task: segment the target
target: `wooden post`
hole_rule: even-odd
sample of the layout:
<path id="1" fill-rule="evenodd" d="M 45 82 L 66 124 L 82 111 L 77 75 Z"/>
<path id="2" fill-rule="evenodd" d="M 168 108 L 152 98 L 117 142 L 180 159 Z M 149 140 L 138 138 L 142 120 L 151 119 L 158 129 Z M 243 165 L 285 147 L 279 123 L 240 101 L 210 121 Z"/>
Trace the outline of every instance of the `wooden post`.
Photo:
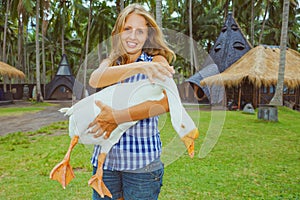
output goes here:
<path id="1" fill-rule="evenodd" d="M 258 103 L 257 108 L 260 104 L 261 98 L 261 85 L 258 89 Z"/>
<path id="2" fill-rule="evenodd" d="M 239 95 L 238 99 L 239 97 L 238 102 L 238 110 L 240 110 L 241 106 L 241 84 L 239 84 Z"/>

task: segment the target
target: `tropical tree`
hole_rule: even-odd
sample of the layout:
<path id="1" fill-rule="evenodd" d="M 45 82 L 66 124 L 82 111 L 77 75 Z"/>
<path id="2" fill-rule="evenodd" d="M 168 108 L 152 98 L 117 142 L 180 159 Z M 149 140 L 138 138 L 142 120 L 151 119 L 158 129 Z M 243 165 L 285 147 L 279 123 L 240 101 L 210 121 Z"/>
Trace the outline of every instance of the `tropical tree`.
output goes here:
<path id="1" fill-rule="evenodd" d="M 36 27 L 35 34 L 36 38 L 35 36 L 36 48 L 36 91 L 37 99 L 36 99 L 38 102 L 43 101 L 43 98 L 41 90 L 40 73 L 40 58 L 39 37 L 39 23 L 40 5 L 40 0 L 37 0 L 36 3 Z"/>
<path id="2" fill-rule="evenodd" d="M 255 4 L 254 0 L 251 0 L 251 44 L 254 45 L 254 2 Z"/>
<path id="3" fill-rule="evenodd" d="M 121 12 L 124 8 L 124 0 L 120 0 L 120 10 Z"/>
<path id="4" fill-rule="evenodd" d="M 5 19 L 4 26 L 3 44 L 2 53 L 2 58 L 3 62 L 6 62 L 7 58 L 6 60 L 6 47 L 7 29 L 8 19 L 10 7 L 10 0 L 7 0 L 6 5 Z M 5 93 L 6 91 L 7 93 L 6 84 L 7 78 L 5 75 L 3 80 L 4 84 L 3 88 Z"/>
<path id="5" fill-rule="evenodd" d="M 23 50 L 24 44 L 24 33 L 23 35 L 24 28 L 25 10 L 24 6 L 23 5 L 23 1 L 19 1 L 17 7 L 17 9 L 11 9 L 17 11 L 18 29 L 18 52 L 17 57 L 18 59 L 17 66 L 20 70 L 25 71 L 24 64 Z"/>
<path id="6" fill-rule="evenodd" d="M 156 0 L 156 10 L 155 8 L 156 12 L 156 21 L 159 27 L 162 28 L 162 1 L 160 0 Z"/>
<path id="7" fill-rule="evenodd" d="M 283 9 L 283 4 L 284 6 L 283 0 L 279 0 L 281 1 L 266 1 L 269 3 L 268 10 L 268 16 L 265 23 L 265 28 L 262 35 L 262 43 L 270 45 L 276 45 L 276 46 L 280 44 L 281 38 L 282 19 L 278 13 L 282 13 Z M 297 12 L 299 12 L 299 7 L 297 11 L 297 6 L 298 4 L 293 0 L 289 0 L 289 7 L 288 24 L 290 28 L 289 27 L 288 33 L 287 31 L 289 41 L 288 39 L 287 45 L 291 46 L 289 45 L 293 44 L 293 48 L 297 49 L 295 42 L 299 41 L 300 37 L 299 33 L 299 21 L 297 21 Z M 298 32 L 298 34 L 295 34 L 295 32 Z"/>
<path id="8" fill-rule="evenodd" d="M 42 67 L 43 65 L 42 74 L 42 78 L 43 88 L 44 96 L 46 93 L 45 89 L 46 87 L 46 63 L 45 46 L 45 39 L 47 31 L 48 22 L 48 18 L 50 3 L 48 0 L 43 0 L 42 3 L 42 38 Z"/>
<path id="9" fill-rule="evenodd" d="M 93 49 L 94 46 L 98 47 L 99 61 L 103 60 L 102 59 L 102 56 L 107 56 L 108 54 L 108 48 L 107 50 L 108 43 L 107 39 L 111 36 L 111 32 L 115 21 L 117 16 L 116 9 L 113 9 L 107 5 L 105 1 L 103 2 L 94 2 L 93 5 L 93 17 L 91 23 L 91 30 L 90 34 L 94 36 L 90 38 L 91 42 L 90 49 Z M 103 53 L 104 55 L 101 54 Z"/>
<path id="10" fill-rule="evenodd" d="M 88 20 L 87 26 L 86 43 L 84 64 L 83 79 L 83 88 L 82 97 L 85 97 L 85 91 L 87 87 L 86 85 L 87 83 L 87 79 L 86 81 L 87 76 L 87 72 L 88 58 L 89 41 L 90 32 L 90 28 L 92 16 L 92 0 L 89 1 L 90 4 Z"/>
<path id="11" fill-rule="evenodd" d="M 300 1 L 290 0 L 289 14 L 289 18 L 288 41 L 288 46 L 293 49 L 297 50 L 300 52 L 300 12 Z"/>
<path id="12" fill-rule="evenodd" d="M 267 1 L 267 3 L 265 8 L 264 11 L 263 19 L 261 25 L 262 23 L 259 37 L 258 44 L 259 45 L 261 44 L 262 38 L 264 31 L 265 27 L 266 19 L 268 12 L 269 5 L 270 1 L 268 0 Z"/>
<path id="13" fill-rule="evenodd" d="M 64 0 L 58 1 L 40 0 L 40 25 L 44 19 L 40 35 L 36 35 L 35 31 L 37 22 L 35 5 L 37 1 L 27 0 L 7 0 L 0 3 L 0 11 L 3 16 L 0 20 L 0 52 L 1 60 L 6 59 L 6 61 L 24 71 L 28 76 L 27 82 L 32 83 L 38 77 L 36 60 L 38 55 L 42 58 L 39 63 L 43 65 L 42 80 L 49 81 L 56 71 L 63 52 L 67 55 L 73 73 L 77 72 L 84 62 L 86 54 L 96 50 L 98 54 L 98 60 L 89 61 L 88 66 L 92 64 L 96 66 L 107 54 L 110 48 L 108 39 L 119 10 L 124 6 L 136 2 L 146 5 L 158 18 L 161 12 L 161 19 L 166 37 L 171 36 L 166 33 L 167 29 L 175 31 L 179 34 L 174 36 L 176 40 L 170 44 L 173 49 L 181 53 L 193 47 L 187 42 L 180 43 L 180 34 L 193 38 L 195 47 L 202 46 L 205 51 L 210 52 L 213 45 L 229 12 L 234 12 L 234 16 L 246 37 L 251 39 L 251 43 L 258 44 L 278 45 L 280 43 L 281 15 L 277 15 L 283 11 L 283 0 L 272 1 L 268 0 L 217 0 L 213 1 L 205 0 L 198 1 L 172 0 L 131 0 L 127 1 L 121 0 L 116 0 L 114 5 L 107 1 L 92 1 L 91 10 L 83 0 Z M 287 47 L 300 51 L 300 10 L 298 1 L 290 0 Z M 180 68 L 186 78 L 193 73 L 189 63 L 179 55 L 173 66 Z M 49 6 L 47 20 L 43 17 L 47 2 Z M 39 37 L 40 54 L 36 53 L 37 37 Z M 93 17 L 88 21 L 89 11 Z M 90 26 L 88 34 L 88 22 L 90 22 Z"/>
<path id="14" fill-rule="evenodd" d="M 289 12 L 289 8 L 290 0 L 284 0 L 283 4 L 283 8 L 282 19 L 283 17 L 281 32 L 280 51 L 280 62 L 279 67 L 277 84 L 275 93 L 270 103 L 270 104 L 278 106 L 282 106 L 283 104 L 283 95 L 284 77 L 285 65 L 286 57 L 287 37 L 288 26 Z"/>

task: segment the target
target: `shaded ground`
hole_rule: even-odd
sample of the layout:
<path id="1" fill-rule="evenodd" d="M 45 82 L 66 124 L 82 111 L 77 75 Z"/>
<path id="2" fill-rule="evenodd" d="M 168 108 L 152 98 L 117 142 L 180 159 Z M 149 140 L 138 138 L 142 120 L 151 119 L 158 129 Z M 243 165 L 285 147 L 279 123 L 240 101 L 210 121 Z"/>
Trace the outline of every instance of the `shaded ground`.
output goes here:
<path id="1" fill-rule="evenodd" d="M 71 101 L 63 101 L 61 102 L 50 102 L 55 105 L 53 106 L 49 106 L 45 109 L 41 111 L 34 113 L 26 113 L 21 115 L 11 116 L 0 116 L 0 136 L 6 134 L 20 131 L 21 132 L 25 132 L 38 130 L 41 127 L 49 125 L 55 122 L 67 120 L 67 118 L 63 114 L 58 111 L 60 108 L 73 106 Z M 22 107 L 31 105 L 30 103 L 22 101 L 18 101 L 13 104 L 7 105 L 3 105 L 0 107 Z"/>

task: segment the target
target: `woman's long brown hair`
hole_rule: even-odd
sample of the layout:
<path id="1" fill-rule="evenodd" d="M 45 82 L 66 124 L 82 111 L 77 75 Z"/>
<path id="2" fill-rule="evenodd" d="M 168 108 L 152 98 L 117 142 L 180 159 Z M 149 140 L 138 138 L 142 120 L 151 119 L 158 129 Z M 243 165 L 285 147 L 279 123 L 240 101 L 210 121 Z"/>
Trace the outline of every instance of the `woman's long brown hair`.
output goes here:
<path id="1" fill-rule="evenodd" d="M 127 16 L 132 13 L 138 14 L 145 18 L 148 28 L 148 37 L 143 47 L 142 51 L 152 56 L 159 55 L 163 56 L 167 59 L 169 63 L 176 59 L 176 55 L 168 46 L 163 36 L 162 32 L 160 28 L 151 14 L 147 11 L 146 11 L 144 7 L 138 4 L 131 4 L 121 11 L 117 19 L 114 27 L 112 33 L 112 50 L 110 54 L 109 59 L 111 61 L 111 65 L 114 66 L 120 64 L 125 64 L 128 62 L 129 58 L 123 46 L 122 46 L 120 34 L 122 33 L 126 20 Z"/>

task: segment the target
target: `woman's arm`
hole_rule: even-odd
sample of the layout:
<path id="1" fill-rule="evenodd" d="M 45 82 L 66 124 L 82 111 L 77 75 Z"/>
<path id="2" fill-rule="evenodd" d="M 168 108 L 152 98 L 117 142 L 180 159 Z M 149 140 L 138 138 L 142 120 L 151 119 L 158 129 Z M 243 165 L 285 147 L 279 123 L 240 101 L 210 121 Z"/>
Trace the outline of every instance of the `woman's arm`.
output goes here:
<path id="1" fill-rule="evenodd" d="M 115 110 L 99 101 L 96 101 L 96 105 L 101 109 L 101 112 L 89 126 L 89 128 L 95 126 L 90 132 L 95 133 L 95 137 L 101 137 L 106 131 L 105 138 L 108 138 L 114 129 L 120 124 L 127 122 L 140 120 L 159 115 L 169 111 L 168 99 L 164 92 L 165 97 L 160 100 L 154 101 L 147 101 L 137 105 L 131 107 L 127 109 L 119 110 Z"/>
<path id="2" fill-rule="evenodd" d="M 100 65 L 91 75 L 89 82 L 90 86 L 96 88 L 108 86 L 110 85 L 126 79 L 127 78 L 138 73 L 146 74 L 152 83 L 154 78 L 158 78 L 164 80 L 164 76 L 172 77 L 172 74 L 174 74 L 174 69 L 168 63 L 166 59 L 162 56 L 153 56 L 153 62 L 136 62 L 128 64 L 110 67 L 109 64 L 110 64 L 109 60 L 104 60 Z"/>
<path id="3" fill-rule="evenodd" d="M 164 113 L 169 112 L 169 108 L 168 101 L 166 94 L 164 93 L 165 97 L 160 100 L 152 101 L 147 101 L 137 105 L 131 107 L 127 109 L 121 110 L 117 113 L 116 113 L 115 117 L 116 121 L 118 124 L 126 122 L 140 120 L 159 115 Z"/>

